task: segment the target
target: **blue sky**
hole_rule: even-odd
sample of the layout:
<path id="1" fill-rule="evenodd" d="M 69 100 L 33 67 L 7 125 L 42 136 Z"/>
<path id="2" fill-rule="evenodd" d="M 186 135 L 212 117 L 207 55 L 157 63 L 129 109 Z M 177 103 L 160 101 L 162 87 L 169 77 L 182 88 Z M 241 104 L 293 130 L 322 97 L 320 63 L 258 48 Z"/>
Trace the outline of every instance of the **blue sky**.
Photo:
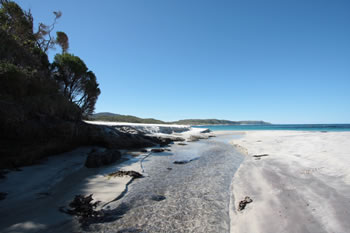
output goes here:
<path id="1" fill-rule="evenodd" d="M 82 58 L 90 69 L 95 72 L 102 92 L 96 106 L 96 112 L 103 111 L 169 120 L 175 120 L 187 118 L 214 118 L 236 120 L 263 120 L 275 123 L 350 123 L 350 0 L 226 0 L 141 0 L 106 0 L 102 1 L 62 0 L 21 0 L 17 2 L 25 9 L 31 9 L 36 22 L 50 23 L 53 18 L 52 11 L 60 10 L 64 13 L 56 28 L 67 33 L 70 40 L 70 52 Z M 50 52 L 51 57 L 60 50 Z"/>

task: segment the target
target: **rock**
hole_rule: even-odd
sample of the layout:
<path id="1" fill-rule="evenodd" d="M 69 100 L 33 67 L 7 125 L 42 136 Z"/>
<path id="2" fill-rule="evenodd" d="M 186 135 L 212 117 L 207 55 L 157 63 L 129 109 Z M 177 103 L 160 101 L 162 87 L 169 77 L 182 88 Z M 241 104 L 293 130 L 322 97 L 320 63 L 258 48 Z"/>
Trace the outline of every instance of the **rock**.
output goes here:
<path id="1" fill-rule="evenodd" d="M 0 200 L 2 200 L 6 199 L 6 198 L 8 194 L 9 193 L 4 192 L 0 192 Z"/>
<path id="2" fill-rule="evenodd" d="M 193 161 L 200 159 L 198 157 L 193 159 L 187 160 L 181 160 L 175 161 L 172 163 L 177 164 L 186 164 Z"/>
<path id="3" fill-rule="evenodd" d="M 208 139 L 209 136 L 207 135 L 191 135 L 189 139 L 186 141 L 192 142 L 199 141 L 201 139 Z"/>
<path id="4" fill-rule="evenodd" d="M 146 150 L 148 149 L 141 149 L 140 152 L 145 153 L 149 152 Z"/>
<path id="5" fill-rule="evenodd" d="M 163 152 L 166 150 L 162 148 L 153 148 L 155 149 L 151 149 L 151 152 L 158 153 Z"/>
<path id="6" fill-rule="evenodd" d="M 97 168 L 106 165 L 108 165 L 115 162 L 121 158 L 121 154 L 118 150 L 112 149 L 101 152 L 93 151 L 92 150 L 89 154 L 86 160 L 85 165 L 88 168 Z"/>
<path id="7" fill-rule="evenodd" d="M 173 169 L 169 167 L 166 169 L 170 171 Z"/>
<path id="8" fill-rule="evenodd" d="M 118 177 L 129 176 L 133 178 L 142 178 L 143 176 L 143 175 L 135 171 L 116 171 L 118 172 L 114 172 L 107 175 L 109 177 Z"/>
<path id="9" fill-rule="evenodd" d="M 210 133 L 212 131 L 210 129 L 206 129 L 206 130 L 201 131 L 201 133 Z"/>
<path id="10" fill-rule="evenodd" d="M 172 137 L 171 140 L 174 141 L 185 141 L 185 139 L 181 137 Z"/>
<path id="11" fill-rule="evenodd" d="M 239 202 L 238 211 L 241 211 L 245 209 L 246 205 L 254 201 L 248 196 L 246 196 L 245 199 Z"/>
<path id="12" fill-rule="evenodd" d="M 161 201 L 166 199 L 166 197 L 161 195 L 152 195 L 151 200 L 157 201 Z"/>
<path id="13" fill-rule="evenodd" d="M 0 169 L 0 179 L 5 179 L 6 177 L 6 173 L 7 175 L 8 171 L 3 169 Z"/>
<path id="14" fill-rule="evenodd" d="M 181 160 L 179 161 L 175 161 L 172 163 L 177 164 L 185 164 L 191 162 L 188 160 Z"/>
<path id="15" fill-rule="evenodd" d="M 183 143 L 178 143 L 177 145 L 184 146 L 189 144 Z"/>

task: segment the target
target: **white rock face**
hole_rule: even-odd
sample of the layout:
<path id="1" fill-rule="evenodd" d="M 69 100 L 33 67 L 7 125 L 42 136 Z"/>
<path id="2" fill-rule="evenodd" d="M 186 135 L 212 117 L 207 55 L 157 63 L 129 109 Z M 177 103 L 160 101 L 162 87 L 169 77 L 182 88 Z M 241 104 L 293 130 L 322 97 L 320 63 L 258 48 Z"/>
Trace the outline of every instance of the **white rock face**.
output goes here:
<path id="1" fill-rule="evenodd" d="M 125 126 L 134 128 L 146 134 L 156 134 L 160 133 L 164 134 L 181 133 L 188 131 L 192 128 L 191 127 L 186 125 L 177 125 L 157 124 L 149 124 L 129 123 L 116 122 L 96 121 L 86 121 L 86 123 L 99 125 L 116 126 L 120 127 Z"/>

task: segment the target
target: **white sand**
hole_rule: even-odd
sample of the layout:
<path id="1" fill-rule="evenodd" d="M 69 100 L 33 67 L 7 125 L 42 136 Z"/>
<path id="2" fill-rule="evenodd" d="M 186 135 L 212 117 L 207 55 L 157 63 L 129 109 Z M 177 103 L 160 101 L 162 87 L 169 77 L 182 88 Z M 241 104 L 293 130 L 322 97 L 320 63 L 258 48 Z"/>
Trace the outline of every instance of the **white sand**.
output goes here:
<path id="1" fill-rule="evenodd" d="M 236 174 L 232 185 L 234 197 L 232 209 L 238 206 L 240 200 L 243 200 L 245 196 L 249 196 L 254 200 L 243 211 L 239 212 L 234 209 L 231 213 L 231 232 L 243 233 L 260 232 L 258 233 L 272 232 L 350 232 L 350 132 L 326 132 L 268 131 L 246 131 L 243 137 L 232 142 L 237 145 L 239 150 L 247 153 L 247 157 Z M 268 154 L 269 156 L 256 160 L 251 156 L 258 154 Z"/>
<path id="2" fill-rule="evenodd" d="M 22 171 L 14 172 L 10 172 L 5 179 L 0 180 L 0 191 L 9 193 L 5 200 L 0 201 L 0 232 L 45 232 L 54 229 L 60 232 L 65 232 L 70 230 L 69 226 L 65 228 L 66 223 L 70 223 L 71 217 L 59 211 L 60 206 L 67 207 L 76 194 L 93 194 L 94 201 L 101 201 L 99 207 L 115 199 L 124 191 L 127 184 L 131 179 L 130 177 L 118 177 L 109 179 L 105 176 L 109 173 L 120 170 L 133 170 L 141 173 L 140 161 L 147 153 L 142 154 L 138 157 L 124 156 L 130 158 L 127 161 L 105 167 L 93 169 L 84 168 L 84 163 L 88 153 L 92 147 L 83 147 L 70 152 L 55 156 L 50 157 L 42 163 L 37 165 L 21 168 Z M 161 127 L 144 125 L 137 127 L 153 127 L 152 130 L 155 134 L 165 135 L 165 132 L 184 132 L 175 134 L 184 138 L 199 134 L 206 129 L 196 129 L 185 126 L 170 125 L 170 129 L 163 125 Z M 129 124 L 131 127 L 135 124 Z M 148 159 L 155 159 L 151 157 Z"/>

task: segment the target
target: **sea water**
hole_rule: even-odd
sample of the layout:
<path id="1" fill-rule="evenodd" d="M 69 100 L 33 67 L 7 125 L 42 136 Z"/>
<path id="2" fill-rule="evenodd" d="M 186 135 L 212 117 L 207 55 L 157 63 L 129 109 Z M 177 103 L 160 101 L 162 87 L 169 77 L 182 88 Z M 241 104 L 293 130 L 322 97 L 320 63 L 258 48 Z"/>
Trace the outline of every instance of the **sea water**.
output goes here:
<path id="1" fill-rule="evenodd" d="M 308 131 L 350 131 L 350 124 L 270 124 L 266 125 L 212 125 L 194 126 L 192 127 L 201 128 L 207 128 L 213 131 L 230 130 L 246 131 L 247 130 L 285 130 Z"/>

